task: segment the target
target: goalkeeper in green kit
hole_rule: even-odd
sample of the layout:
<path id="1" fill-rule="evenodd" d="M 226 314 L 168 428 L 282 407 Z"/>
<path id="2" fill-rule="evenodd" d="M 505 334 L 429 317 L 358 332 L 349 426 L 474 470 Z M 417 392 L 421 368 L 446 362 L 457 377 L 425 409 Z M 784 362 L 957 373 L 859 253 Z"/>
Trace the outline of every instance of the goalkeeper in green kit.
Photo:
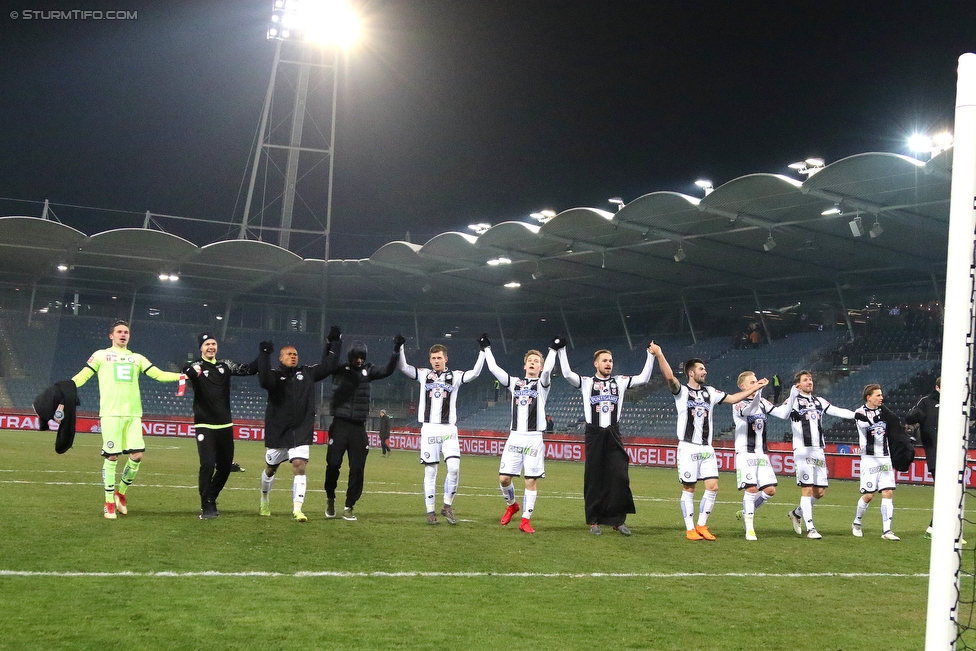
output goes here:
<path id="1" fill-rule="evenodd" d="M 78 388 L 94 375 L 98 376 L 100 403 L 99 415 L 102 439 L 102 455 L 104 459 L 102 473 L 105 494 L 103 514 L 106 519 L 116 519 L 118 513 L 127 514 L 125 493 L 137 474 L 145 451 L 142 426 L 142 410 L 139 377 L 142 373 L 159 382 L 177 382 L 185 378 L 179 373 L 162 371 L 141 355 L 129 351 L 127 347 L 130 335 L 128 323 L 122 320 L 114 322 L 108 334 L 113 346 L 93 353 L 82 370 L 71 379 Z M 116 489 L 117 463 L 120 453 L 129 456 Z"/>

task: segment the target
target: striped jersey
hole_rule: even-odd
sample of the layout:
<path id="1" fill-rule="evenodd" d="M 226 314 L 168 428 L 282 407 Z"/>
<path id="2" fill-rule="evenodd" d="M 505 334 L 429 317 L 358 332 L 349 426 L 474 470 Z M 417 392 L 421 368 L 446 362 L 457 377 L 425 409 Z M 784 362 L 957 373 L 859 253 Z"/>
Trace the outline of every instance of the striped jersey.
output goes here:
<path id="1" fill-rule="evenodd" d="M 732 406 L 733 418 L 735 426 L 735 452 L 768 454 L 767 425 L 767 418 L 769 413 L 773 408 L 773 404 L 759 395 L 752 398 L 747 398 Z"/>
<path id="2" fill-rule="evenodd" d="M 518 377 L 512 376 L 497 366 L 489 346 L 485 351 L 485 358 L 488 368 L 502 386 L 507 388 L 512 396 L 511 421 L 511 431 L 523 433 L 545 432 L 546 427 L 546 400 L 551 387 L 551 373 L 556 357 L 555 351 L 550 349 L 538 378 Z"/>
<path id="3" fill-rule="evenodd" d="M 418 422 L 436 424 L 457 424 L 457 400 L 458 390 L 461 384 L 471 382 L 479 376 L 484 363 L 484 353 L 480 354 L 473 370 L 461 372 L 448 369 L 439 372 L 428 368 L 417 368 L 407 364 L 402 346 L 401 348 L 398 368 L 409 377 L 419 382 L 420 388 L 418 407 Z"/>
<path id="4" fill-rule="evenodd" d="M 793 450 L 812 447 L 823 448 L 825 444 L 822 429 L 822 422 L 825 415 L 829 415 L 846 419 L 854 419 L 854 412 L 833 405 L 823 397 L 798 393 L 790 409 L 791 402 L 789 401 L 775 408 L 772 413 L 778 417 L 790 419 L 793 436 Z"/>
<path id="5" fill-rule="evenodd" d="M 883 418 L 881 409 L 872 409 L 863 405 L 855 410 L 855 423 L 858 432 L 861 454 L 865 456 L 890 456 L 886 431 L 887 426 Z"/>
<path id="6" fill-rule="evenodd" d="M 677 437 L 679 441 L 688 442 L 700 445 L 712 445 L 713 427 L 713 408 L 726 397 L 726 393 L 711 386 L 703 385 L 696 389 L 682 384 L 677 394 L 673 394 L 677 412 Z"/>
<path id="7" fill-rule="evenodd" d="M 644 368 L 638 376 L 615 375 L 606 378 L 598 377 L 580 376 L 571 370 L 565 348 L 559 350 L 559 357 L 563 375 L 574 386 L 580 389 L 583 399 L 584 418 L 587 424 L 605 428 L 616 426 L 619 420 L 626 390 L 649 382 L 655 357 L 648 352 Z"/>

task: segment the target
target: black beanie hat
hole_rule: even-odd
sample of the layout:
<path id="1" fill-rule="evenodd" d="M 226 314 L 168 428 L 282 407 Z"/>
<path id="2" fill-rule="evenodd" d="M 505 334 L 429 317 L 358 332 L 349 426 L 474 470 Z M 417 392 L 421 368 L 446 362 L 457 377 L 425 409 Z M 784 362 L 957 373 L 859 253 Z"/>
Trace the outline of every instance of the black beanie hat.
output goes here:
<path id="1" fill-rule="evenodd" d="M 205 341 L 212 339 L 216 340 L 215 336 L 207 332 L 205 332 L 200 334 L 197 338 L 198 343 L 198 347 L 202 347 Z"/>

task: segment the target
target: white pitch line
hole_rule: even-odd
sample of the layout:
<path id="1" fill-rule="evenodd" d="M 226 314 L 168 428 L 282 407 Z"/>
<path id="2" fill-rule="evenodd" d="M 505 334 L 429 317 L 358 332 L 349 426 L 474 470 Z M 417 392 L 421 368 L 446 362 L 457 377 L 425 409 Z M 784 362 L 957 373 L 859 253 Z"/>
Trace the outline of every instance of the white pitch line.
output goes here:
<path id="1" fill-rule="evenodd" d="M 861 573 L 857 572 L 787 573 L 717 573 L 695 572 L 655 573 L 616 573 L 608 572 L 574 573 L 492 572 L 452 572 L 418 571 L 382 572 L 301 571 L 292 573 L 254 571 L 240 572 L 205 571 L 197 572 L 68 572 L 0 570 L 0 577 L 109 578 L 127 577 L 138 578 L 191 578 L 202 577 L 231 578 L 268 577 L 299 578 L 563 578 L 578 579 L 582 578 L 639 579 L 650 578 L 659 579 L 682 578 L 928 578 L 928 573 Z"/>

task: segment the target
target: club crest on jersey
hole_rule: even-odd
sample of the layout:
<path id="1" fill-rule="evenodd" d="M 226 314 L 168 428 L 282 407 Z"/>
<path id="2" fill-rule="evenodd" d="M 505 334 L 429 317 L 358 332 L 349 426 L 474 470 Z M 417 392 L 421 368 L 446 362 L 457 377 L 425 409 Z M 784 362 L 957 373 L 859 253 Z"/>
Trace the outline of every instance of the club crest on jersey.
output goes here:
<path id="1" fill-rule="evenodd" d="M 223 366 L 218 366 L 217 369 L 219 373 L 224 374 L 225 372 L 225 370 Z"/>
<path id="2" fill-rule="evenodd" d="M 368 375 L 368 370 L 364 368 L 361 372 L 362 376 L 365 377 Z"/>
<path id="3" fill-rule="evenodd" d="M 204 377 L 209 377 L 209 369 L 205 370 L 202 373 Z"/>
<path id="4" fill-rule="evenodd" d="M 304 379 L 304 377 L 302 373 L 300 372 L 296 374 L 296 379 L 300 381 Z"/>

